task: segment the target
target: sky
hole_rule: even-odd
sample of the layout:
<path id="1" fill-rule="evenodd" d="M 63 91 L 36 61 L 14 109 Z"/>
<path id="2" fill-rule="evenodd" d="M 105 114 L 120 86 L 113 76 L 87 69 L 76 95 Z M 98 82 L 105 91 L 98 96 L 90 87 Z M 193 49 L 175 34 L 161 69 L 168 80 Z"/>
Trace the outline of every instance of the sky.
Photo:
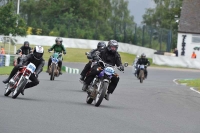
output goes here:
<path id="1" fill-rule="evenodd" d="M 134 16 L 134 20 L 137 24 L 141 24 L 141 23 L 143 19 L 142 17 L 145 12 L 146 7 L 147 8 L 151 8 L 156 6 L 155 5 L 153 1 L 154 0 L 128 0 L 129 2 L 128 9 L 130 10 L 130 14 Z"/>

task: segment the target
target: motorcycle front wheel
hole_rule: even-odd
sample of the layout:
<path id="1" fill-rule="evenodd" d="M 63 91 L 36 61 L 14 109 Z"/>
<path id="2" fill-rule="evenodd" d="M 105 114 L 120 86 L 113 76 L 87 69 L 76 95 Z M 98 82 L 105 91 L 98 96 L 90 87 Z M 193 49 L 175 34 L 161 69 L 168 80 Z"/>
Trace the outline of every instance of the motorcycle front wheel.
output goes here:
<path id="1" fill-rule="evenodd" d="M 139 75 L 140 83 L 143 83 L 144 77 L 144 70 L 140 70 Z"/>
<path id="2" fill-rule="evenodd" d="M 97 95 L 95 99 L 95 106 L 98 107 L 100 105 L 104 98 L 106 93 L 107 87 L 108 89 L 109 84 L 110 83 L 101 81 L 100 83 L 102 84 L 98 87 L 101 87 L 97 89 L 99 90 Z"/>
<path id="3" fill-rule="evenodd" d="M 55 72 L 54 74 L 56 67 L 56 65 L 54 64 L 52 64 L 51 69 L 51 73 L 50 80 L 54 80 L 55 76 Z"/>
<path id="4" fill-rule="evenodd" d="M 24 88 L 27 82 L 27 79 L 22 78 L 19 82 L 20 82 L 13 92 L 12 95 L 13 100 L 14 99 L 17 98 L 17 97 L 21 92 Z"/>

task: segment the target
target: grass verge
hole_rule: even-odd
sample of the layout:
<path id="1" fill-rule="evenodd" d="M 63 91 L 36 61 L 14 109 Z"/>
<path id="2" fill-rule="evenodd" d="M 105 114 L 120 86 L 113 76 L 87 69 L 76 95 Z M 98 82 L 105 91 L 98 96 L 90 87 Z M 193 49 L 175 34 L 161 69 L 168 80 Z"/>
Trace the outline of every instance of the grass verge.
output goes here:
<path id="1" fill-rule="evenodd" d="M 188 86 L 196 88 L 199 92 L 200 90 L 200 79 L 184 79 L 182 80 L 178 80 L 178 83 L 182 84 L 186 84 Z"/>

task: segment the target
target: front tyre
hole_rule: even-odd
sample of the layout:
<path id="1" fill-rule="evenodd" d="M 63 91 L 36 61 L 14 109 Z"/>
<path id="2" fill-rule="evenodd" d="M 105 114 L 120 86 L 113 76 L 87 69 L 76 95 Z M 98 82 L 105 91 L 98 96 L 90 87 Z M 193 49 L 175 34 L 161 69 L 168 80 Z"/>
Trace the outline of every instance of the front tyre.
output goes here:
<path id="1" fill-rule="evenodd" d="M 27 79 L 23 79 L 23 78 L 18 82 L 20 82 L 16 88 L 15 89 L 13 93 L 12 92 L 12 97 L 13 99 L 17 98 L 17 97 L 21 92 L 24 88 L 27 82 Z"/>
<path id="2" fill-rule="evenodd" d="M 107 88 L 108 88 L 109 84 L 108 82 L 101 82 L 100 89 L 98 88 L 99 91 L 95 99 L 95 106 L 98 107 L 101 103 L 105 96 Z"/>
<path id="3" fill-rule="evenodd" d="M 144 77 L 144 70 L 140 70 L 139 75 L 140 83 L 143 83 Z"/>
<path id="4" fill-rule="evenodd" d="M 55 76 L 55 71 L 56 67 L 55 64 L 52 64 L 51 69 L 51 73 L 50 80 L 54 80 Z"/>

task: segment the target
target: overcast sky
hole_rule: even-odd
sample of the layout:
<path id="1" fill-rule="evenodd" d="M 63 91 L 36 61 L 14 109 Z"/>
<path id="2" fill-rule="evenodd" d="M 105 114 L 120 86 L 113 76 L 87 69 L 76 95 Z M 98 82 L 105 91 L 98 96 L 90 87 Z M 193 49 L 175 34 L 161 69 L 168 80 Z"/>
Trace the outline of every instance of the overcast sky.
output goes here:
<path id="1" fill-rule="evenodd" d="M 128 7 L 131 13 L 131 15 L 135 16 L 134 17 L 134 21 L 138 24 L 140 24 L 142 21 L 143 20 L 142 17 L 145 12 L 145 8 L 150 8 L 155 6 L 154 2 L 152 1 L 154 0 L 127 0 L 129 1 L 129 5 Z"/>

